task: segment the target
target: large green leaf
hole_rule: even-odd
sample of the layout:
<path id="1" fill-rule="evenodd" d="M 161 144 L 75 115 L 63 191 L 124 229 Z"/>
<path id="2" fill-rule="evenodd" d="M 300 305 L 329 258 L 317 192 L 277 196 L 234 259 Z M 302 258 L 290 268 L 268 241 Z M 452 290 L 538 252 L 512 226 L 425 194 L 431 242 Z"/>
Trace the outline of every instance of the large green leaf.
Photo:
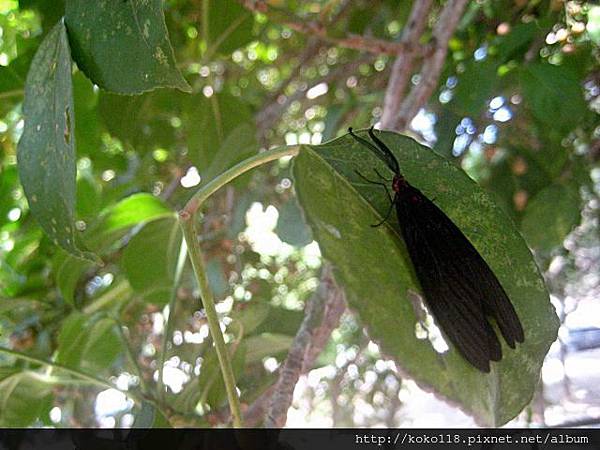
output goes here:
<path id="1" fill-rule="evenodd" d="M 484 374 L 468 364 L 453 348 L 443 353 L 436 352 L 429 340 L 416 331 L 417 319 L 415 295 L 420 290 L 395 219 L 376 229 L 370 226 L 384 218 L 390 205 L 382 187 L 365 183 L 355 171 L 374 178 L 372 168 L 391 176 L 390 171 L 370 152 L 347 135 L 320 146 L 303 146 L 294 163 L 296 190 L 325 258 L 333 263 L 336 277 L 345 288 L 349 305 L 367 328 L 371 339 L 379 343 L 383 352 L 398 362 L 399 366 L 422 386 L 457 404 L 483 424 L 498 426 L 515 417 L 531 399 L 537 385 L 544 356 L 557 335 L 558 321 L 539 271 L 526 244 L 512 222 L 481 188 L 462 171 L 440 156 L 409 138 L 387 131 L 379 135 L 393 151 L 406 178 L 439 206 L 459 226 L 492 268 L 514 304 L 525 330 L 525 342 L 512 351 L 505 344 L 501 363 L 493 363 L 491 374 Z"/>
<path id="2" fill-rule="evenodd" d="M 277 224 L 275 231 L 281 240 L 291 245 L 301 247 L 309 244 L 313 240 L 311 231 L 307 224 L 305 219 L 296 199 L 292 197 L 279 208 L 279 215 Z"/>
<path id="3" fill-rule="evenodd" d="M 101 223 L 103 232 L 113 232 L 136 225 L 141 223 L 168 217 L 174 217 L 174 212 L 168 208 L 161 199 L 151 194 L 145 193 L 137 193 L 125 198 L 109 209 L 103 215 Z"/>
<path id="4" fill-rule="evenodd" d="M 209 16 L 205 23 L 208 27 L 208 33 L 210 41 L 208 47 L 222 54 L 228 54 L 250 42 L 253 38 L 252 32 L 253 20 L 253 15 L 249 11 L 236 1 L 230 0 L 203 0 L 209 4 L 208 12 Z"/>
<path id="5" fill-rule="evenodd" d="M 575 71 L 566 66 L 557 66 L 546 63 L 538 63 L 525 66 L 520 73 L 520 79 L 524 92 L 524 97 L 528 103 L 535 118 L 548 127 L 548 132 L 552 130 L 565 134 L 580 123 L 587 109 L 580 83 Z"/>
<path id="6" fill-rule="evenodd" d="M 253 122 L 252 115 L 247 104 L 237 97 L 224 93 L 218 93 L 208 99 L 201 94 L 188 97 L 183 103 L 182 122 L 186 140 L 189 150 L 190 157 L 199 170 L 203 177 L 206 170 L 218 157 L 219 152 L 226 138 L 240 125 Z M 238 151 L 245 151 L 241 147 Z"/>
<path id="7" fill-rule="evenodd" d="M 162 9 L 162 0 L 102 0 L 91 2 L 84 0 L 68 0 L 66 4 L 66 13 L 65 17 L 73 50 L 73 56 L 79 67 L 96 85 L 111 91 L 126 94 L 137 94 L 160 87 L 171 87 L 190 92 L 191 89 L 176 67 L 172 48 L 170 43 Z"/>
<path id="8" fill-rule="evenodd" d="M 95 261 L 95 255 L 80 250 L 75 242 L 74 214 L 76 193 L 76 176 L 73 104 L 70 51 L 63 22 L 61 20 L 46 37 L 35 55 L 26 82 L 24 106 L 25 126 L 18 148 L 18 161 L 21 180 L 32 213 L 44 230 L 54 242 L 75 256 Z"/>
<path id="9" fill-rule="evenodd" d="M 256 129 L 248 123 L 242 123 L 231 131 L 224 140 L 208 168 L 201 174 L 205 181 L 209 181 L 229 168 L 253 154 L 257 152 L 258 146 L 256 139 Z"/>
<path id="10" fill-rule="evenodd" d="M 264 358 L 277 355 L 289 349 L 293 341 L 293 337 L 281 334 L 263 333 L 262 334 L 249 337 L 244 341 L 247 346 L 246 357 L 246 362 L 249 364 L 260 362 Z"/>
<path id="11" fill-rule="evenodd" d="M 57 361 L 70 367 L 86 369 L 90 371 L 94 371 L 108 369 L 122 350 L 120 339 L 117 334 L 115 321 L 107 318 L 98 319 L 75 312 L 65 319 L 58 337 L 58 346 Z"/>
<path id="12" fill-rule="evenodd" d="M 0 368 L 0 427 L 23 427 L 32 426 L 34 421 L 38 418 L 50 400 L 52 391 L 52 385 L 43 381 L 36 373 L 24 371 L 22 372 L 16 372 L 9 369 Z"/>
<path id="13" fill-rule="evenodd" d="M 74 305 L 75 301 L 75 294 L 77 286 L 82 275 L 91 268 L 91 263 L 85 261 L 83 262 L 67 253 L 62 251 L 57 253 L 53 260 L 53 272 L 55 276 L 56 283 L 64 300 L 70 305 Z"/>
<path id="14" fill-rule="evenodd" d="M 580 217 L 580 198 L 575 187 L 568 185 L 550 185 L 534 196 L 527 206 L 521 225 L 523 233 L 532 247 L 541 250 L 550 250 L 557 246 L 561 245 L 566 236 L 579 221 Z"/>
<path id="15" fill-rule="evenodd" d="M 159 304 L 166 304 L 169 300 L 174 280 L 177 261 L 182 237 L 179 225 L 175 218 L 166 218 L 147 223 L 130 241 L 124 252 L 122 262 L 123 268 L 133 289 L 147 301 Z"/>

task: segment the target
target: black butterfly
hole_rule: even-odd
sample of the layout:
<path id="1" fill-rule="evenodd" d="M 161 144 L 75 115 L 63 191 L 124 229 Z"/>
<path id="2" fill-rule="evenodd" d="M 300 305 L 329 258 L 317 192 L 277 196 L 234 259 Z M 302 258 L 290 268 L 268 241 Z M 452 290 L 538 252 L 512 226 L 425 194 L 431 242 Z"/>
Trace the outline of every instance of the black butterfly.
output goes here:
<path id="1" fill-rule="evenodd" d="M 374 227 L 386 221 L 395 205 L 402 234 L 428 307 L 442 330 L 467 361 L 483 372 L 490 372 L 490 361 L 499 361 L 502 357 L 500 342 L 488 318 L 494 318 L 504 339 L 511 348 L 515 348 L 515 342 L 524 342 L 524 331 L 515 310 L 498 280 L 488 265 L 456 225 L 431 201 L 403 177 L 397 160 L 388 147 L 376 136 L 372 126 L 368 132 L 375 145 L 349 130 L 352 137 L 368 148 L 387 165 L 394 174 L 392 182 L 393 197 L 388 193 L 391 203 L 387 217 Z M 388 188 L 385 184 L 366 179 L 370 182 Z"/>

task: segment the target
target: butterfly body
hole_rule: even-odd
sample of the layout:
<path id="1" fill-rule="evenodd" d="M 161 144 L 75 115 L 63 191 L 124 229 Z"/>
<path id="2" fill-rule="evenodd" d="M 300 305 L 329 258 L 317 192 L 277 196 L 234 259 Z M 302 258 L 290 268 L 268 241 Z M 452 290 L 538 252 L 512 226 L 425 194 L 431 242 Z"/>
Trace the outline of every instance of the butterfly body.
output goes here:
<path id="1" fill-rule="evenodd" d="M 494 319 L 504 339 L 511 348 L 515 348 L 515 343 L 524 341 L 524 331 L 515 310 L 504 290 L 492 270 L 467 238 L 445 213 L 419 190 L 411 185 L 400 172 L 399 164 L 393 154 L 370 128 L 369 135 L 377 146 L 351 132 L 352 136 L 373 151 L 394 173 L 391 185 L 393 194 L 391 207 L 395 208 L 401 233 L 424 295 L 425 302 L 442 330 L 466 360 L 483 372 L 490 372 L 490 361 L 500 361 L 502 357 L 501 343 L 489 319 Z"/>

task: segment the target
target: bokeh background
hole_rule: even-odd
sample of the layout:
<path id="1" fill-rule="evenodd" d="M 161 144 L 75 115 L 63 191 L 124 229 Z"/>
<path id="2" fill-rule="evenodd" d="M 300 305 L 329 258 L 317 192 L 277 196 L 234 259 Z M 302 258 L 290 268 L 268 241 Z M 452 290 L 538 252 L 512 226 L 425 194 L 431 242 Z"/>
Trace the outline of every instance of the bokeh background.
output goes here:
<path id="1" fill-rule="evenodd" d="M 121 229 L 104 220 L 119 211 L 176 211 L 202 183 L 258 150 L 282 144 L 322 143 L 346 132 L 348 126 L 363 127 L 380 123 L 394 57 L 380 43 L 399 43 L 413 2 L 378 0 L 250 1 L 164 0 L 164 14 L 178 67 L 192 88 L 191 94 L 163 88 L 138 96 L 121 96 L 98 89 L 79 70 L 74 72 L 77 155 L 77 224 L 88 246 L 101 253 L 106 265 L 101 268 L 70 258 L 47 239 L 31 216 L 17 175 L 16 146 L 23 129 L 22 105 L 26 72 L 40 41 L 65 12 L 62 0 L 0 0 L 0 345 L 47 361 L 56 361 L 103 377 L 116 385 L 114 390 L 81 383 L 55 370 L 0 353 L 0 426 L 106 426 L 148 425 L 145 406 L 126 396 L 127 390 L 156 389 L 161 357 L 165 352 L 163 411 L 173 426 L 214 426 L 226 422 L 225 394 L 193 275 L 185 269 L 175 290 L 173 267 L 180 247 L 173 245 L 173 219 L 167 216 Z M 599 220 L 600 170 L 600 7 L 595 2 L 546 0 L 469 0 L 451 37 L 435 89 L 403 131 L 453 161 L 490 192 L 519 227 L 535 255 L 561 322 L 559 337 L 548 354 L 535 399 L 510 425 L 591 426 L 600 424 L 600 246 Z M 201 241 L 208 260 L 209 277 L 230 345 L 242 348 L 233 359 L 245 411 L 253 408 L 273 383 L 303 318 L 305 302 L 316 291 L 324 262 L 295 198 L 289 158 L 241 177 L 213 196 L 203 215 Z M 476 421 L 401 376 L 393 361 L 384 358 L 352 313 L 346 310 L 311 369 L 300 377 L 287 421 L 287 426 L 474 426 Z M 427 60 L 432 31 L 446 2 L 435 0 L 418 43 L 423 47 L 417 61 Z M 416 65 L 408 86 L 417 86 L 424 76 Z M 243 337 L 227 326 L 236 319 L 244 323 Z M 175 296 L 177 310 L 168 307 Z M 165 338 L 167 316 L 171 327 Z"/>

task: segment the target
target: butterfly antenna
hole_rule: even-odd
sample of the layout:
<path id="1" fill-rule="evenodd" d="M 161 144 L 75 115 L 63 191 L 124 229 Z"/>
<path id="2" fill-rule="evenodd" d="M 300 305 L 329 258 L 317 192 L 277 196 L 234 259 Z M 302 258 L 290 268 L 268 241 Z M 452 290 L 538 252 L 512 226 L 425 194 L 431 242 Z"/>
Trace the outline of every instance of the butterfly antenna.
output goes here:
<path id="1" fill-rule="evenodd" d="M 359 136 L 354 133 L 352 127 L 349 127 L 348 130 L 349 134 L 357 141 L 363 145 L 371 149 L 375 154 L 380 155 L 381 153 L 381 149 L 380 149 L 367 140 Z"/>
<path id="2" fill-rule="evenodd" d="M 400 174 L 399 166 L 398 162 L 396 158 L 386 144 L 377 137 L 374 132 L 374 127 L 372 126 L 368 129 L 368 133 L 372 140 L 376 143 L 378 148 L 386 157 L 387 163 L 390 168 L 396 174 Z"/>

